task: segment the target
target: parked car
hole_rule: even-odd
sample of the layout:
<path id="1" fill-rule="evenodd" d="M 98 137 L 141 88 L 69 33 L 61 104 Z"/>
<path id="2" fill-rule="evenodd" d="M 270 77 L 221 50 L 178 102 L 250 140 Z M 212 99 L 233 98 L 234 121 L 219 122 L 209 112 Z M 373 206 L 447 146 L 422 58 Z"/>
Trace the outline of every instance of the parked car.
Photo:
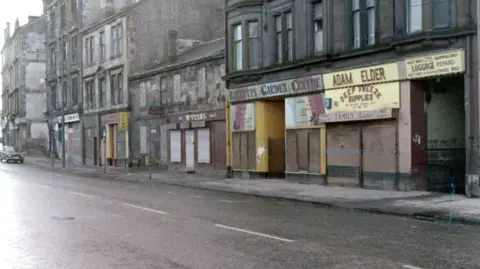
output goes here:
<path id="1" fill-rule="evenodd" d="M 15 162 L 23 163 L 24 161 L 24 154 L 22 153 L 16 152 L 14 148 L 10 146 L 4 146 L 0 152 L 0 162 L 6 161 L 7 163 L 12 161 Z"/>

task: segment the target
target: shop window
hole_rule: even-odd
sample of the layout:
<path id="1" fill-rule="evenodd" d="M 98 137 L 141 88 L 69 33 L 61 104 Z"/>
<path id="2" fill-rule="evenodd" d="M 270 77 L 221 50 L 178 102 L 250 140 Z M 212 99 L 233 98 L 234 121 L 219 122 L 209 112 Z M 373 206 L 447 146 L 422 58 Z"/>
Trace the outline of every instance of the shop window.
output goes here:
<path id="1" fill-rule="evenodd" d="M 238 170 L 256 170 L 256 140 L 254 131 L 249 131 L 247 132 L 234 132 L 232 135 L 232 168 Z"/>
<path id="2" fill-rule="evenodd" d="M 286 154 L 286 164 L 287 172 L 297 172 L 318 174 L 321 172 L 320 157 L 320 150 L 321 146 L 320 135 L 320 129 L 292 129 L 287 131 L 287 139 L 286 143 L 287 147 Z"/>
<path id="3" fill-rule="evenodd" d="M 202 128 L 197 130 L 197 141 L 196 146 L 197 144 L 197 162 L 200 163 L 207 163 L 207 164 L 211 162 L 210 157 L 210 129 L 208 128 Z"/>
<path id="4" fill-rule="evenodd" d="M 175 162 L 179 163 L 182 162 L 182 154 L 181 131 L 179 130 L 174 130 L 170 131 L 170 162 L 174 163 Z"/>

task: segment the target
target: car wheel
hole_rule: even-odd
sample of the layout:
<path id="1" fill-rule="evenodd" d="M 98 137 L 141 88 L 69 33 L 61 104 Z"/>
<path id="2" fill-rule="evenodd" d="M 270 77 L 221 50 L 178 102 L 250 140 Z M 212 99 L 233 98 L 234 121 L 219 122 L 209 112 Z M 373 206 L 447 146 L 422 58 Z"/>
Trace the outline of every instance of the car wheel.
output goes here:
<path id="1" fill-rule="evenodd" d="M 22 160 L 18 162 L 21 164 L 23 164 L 25 162 Z"/>

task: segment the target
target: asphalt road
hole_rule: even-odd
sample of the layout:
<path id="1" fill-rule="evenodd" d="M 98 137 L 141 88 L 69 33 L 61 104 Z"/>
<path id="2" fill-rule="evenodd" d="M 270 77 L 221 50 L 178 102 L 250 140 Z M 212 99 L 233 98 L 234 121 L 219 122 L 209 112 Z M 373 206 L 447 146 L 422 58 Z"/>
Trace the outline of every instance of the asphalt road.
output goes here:
<path id="1" fill-rule="evenodd" d="M 303 203 L 178 187 L 166 185 L 83 178 L 50 172 L 21 165 L 1 163 L 0 171 L 0 268 L 31 269 L 98 269 L 151 269 L 241 269 L 245 268 L 272 269 L 314 268 L 319 269 L 397 269 L 480 268 L 480 227 L 422 221 L 390 216 L 350 212 Z"/>

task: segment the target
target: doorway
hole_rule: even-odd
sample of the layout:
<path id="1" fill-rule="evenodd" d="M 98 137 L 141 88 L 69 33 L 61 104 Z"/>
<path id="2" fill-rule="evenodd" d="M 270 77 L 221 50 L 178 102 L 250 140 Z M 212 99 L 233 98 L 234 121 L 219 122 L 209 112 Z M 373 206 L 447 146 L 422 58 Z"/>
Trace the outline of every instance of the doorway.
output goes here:
<path id="1" fill-rule="evenodd" d="M 449 192 L 453 191 L 450 184 L 455 183 L 455 192 L 460 193 L 464 193 L 465 157 L 465 119 L 464 96 L 464 78 L 462 74 L 457 76 L 441 77 L 420 81 L 424 90 L 425 100 L 425 111 L 427 118 L 427 152 L 428 156 L 427 169 L 427 190 L 437 192 Z"/>
<path id="2" fill-rule="evenodd" d="M 185 163 L 187 172 L 193 172 L 195 169 L 195 131 L 193 130 L 186 130 L 185 135 Z"/>

